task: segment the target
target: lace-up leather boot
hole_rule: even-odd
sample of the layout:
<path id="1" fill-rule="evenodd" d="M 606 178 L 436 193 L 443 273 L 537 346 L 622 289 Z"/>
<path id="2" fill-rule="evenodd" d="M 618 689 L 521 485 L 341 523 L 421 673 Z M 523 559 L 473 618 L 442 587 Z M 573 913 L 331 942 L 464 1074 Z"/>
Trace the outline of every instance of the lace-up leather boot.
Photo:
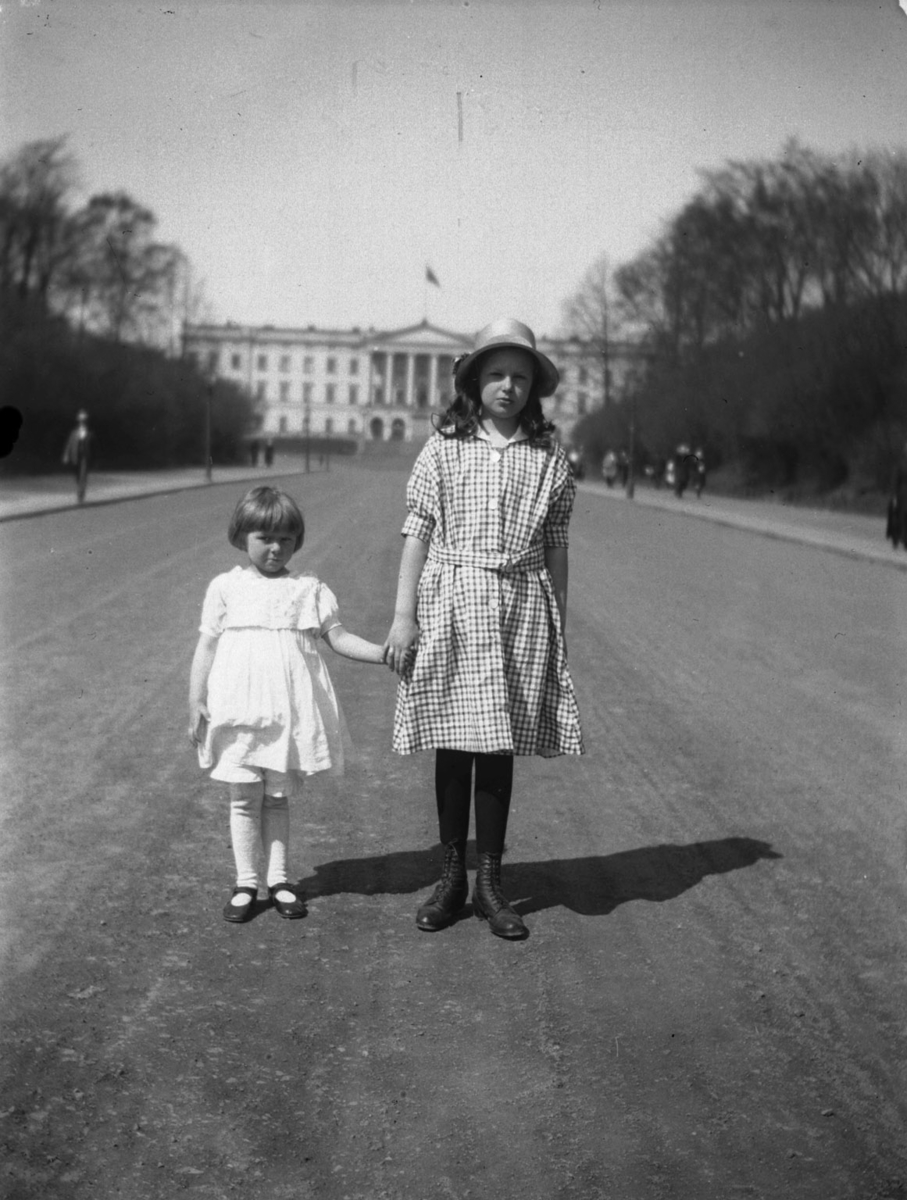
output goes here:
<path id="1" fill-rule="evenodd" d="M 509 939 L 521 939 L 528 936 L 529 930 L 504 896 L 500 886 L 501 855 L 485 852 L 478 855 L 478 867 L 472 899 L 474 913 L 479 918 L 487 920 L 492 933 L 499 937 Z"/>
<path id="2" fill-rule="evenodd" d="M 468 898 L 468 885 L 465 863 L 465 841 L 455 840 L 445 844 L 445 853 L 441 879 L 431 896 L 417 911 L 416 922 L 419 929 L 433 932 L 444 928 L 465 905 Z"/>

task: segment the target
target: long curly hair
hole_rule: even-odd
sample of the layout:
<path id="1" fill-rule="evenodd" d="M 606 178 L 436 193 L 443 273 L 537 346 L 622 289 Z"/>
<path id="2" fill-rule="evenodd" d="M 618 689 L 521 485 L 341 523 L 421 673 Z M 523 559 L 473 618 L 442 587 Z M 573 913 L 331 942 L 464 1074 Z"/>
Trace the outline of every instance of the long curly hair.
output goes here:
<path id="1" fill-rule="evenodd" d="M 444 437 L 464 439 L 473 436 L 478 428 L 481 410 L 481 400 L 479 378 L 480 365 L 485 355 L 476 358 L 461 388 L 457 390 L 453 400 L 435 425 L 436 430 Z M 519 415 L 519 423 L 531 443 L 548 448 L 552 445 L 555 425 L 545 417 L 539 395 L 539 375 L 535 370 L 526 405 Z M 455 359 L 453 365 L 454 377 L 465 354 Z M 496 348 L 490 347 L 488 353 Z"/>

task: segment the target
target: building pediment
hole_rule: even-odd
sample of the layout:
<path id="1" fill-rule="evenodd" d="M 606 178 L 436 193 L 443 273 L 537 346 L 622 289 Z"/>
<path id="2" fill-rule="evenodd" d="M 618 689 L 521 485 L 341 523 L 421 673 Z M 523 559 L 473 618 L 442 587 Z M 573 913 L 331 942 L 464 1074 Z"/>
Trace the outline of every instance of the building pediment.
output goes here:
<path id="1" fill-rule="evenodd" d="M 446 330 L 423 321 L 418 325 L 371 334 L 367 340 L 372 349 L 391 351 L 416 351 L 423 349 L 441 353 L 459 354 L 471 348 L 472 340 L 471 336 Z"/>

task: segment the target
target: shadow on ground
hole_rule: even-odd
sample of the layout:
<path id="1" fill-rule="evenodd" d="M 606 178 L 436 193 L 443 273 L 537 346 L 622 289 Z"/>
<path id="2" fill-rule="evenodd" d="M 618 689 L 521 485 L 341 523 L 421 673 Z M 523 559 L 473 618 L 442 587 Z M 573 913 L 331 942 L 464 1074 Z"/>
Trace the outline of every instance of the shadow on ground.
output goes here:
<path id="1" fill-rule="evenodd" d="M 777 859 L 783 857 L 765 842 L 743 837 L 730 838 L 682 845 L 667 844 L 619 852 L 609 855 L 505 864 L 502 871 L 502 887 L 517 910 L 525 915 L 561 905 L 581 915 L 606 915 L 622 904 L 633 900 L 666 901 L 699 884 L 705 877 L 749 867 L 764 859 Z M 316 866 L 314 875 L 299 882 L 310 898 L 349 893 L 365 895 L 413 893 L 426 889 L 437 883 L 441 862 L 439 847 L 425 850 L 401 851 L 367 858 L 339 860 Z M 467 866 L 474 869 L 474 844 L 470 842 Z"/>

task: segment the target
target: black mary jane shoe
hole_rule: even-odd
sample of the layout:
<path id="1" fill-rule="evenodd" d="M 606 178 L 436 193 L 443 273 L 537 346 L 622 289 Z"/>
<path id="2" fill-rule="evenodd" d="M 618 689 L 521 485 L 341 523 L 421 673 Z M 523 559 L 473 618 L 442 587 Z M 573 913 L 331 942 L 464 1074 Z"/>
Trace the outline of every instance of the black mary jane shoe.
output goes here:
<path id="1" fill-rule="evenodd" d="M 233 889 L 230 902 L 223 908 L 223 916 L 226 921 L 233 923 L 243 923 L 250 919 L 253 913 L 258 892 L 257 887 L 243 886 L 238 886 Z M 247 903 L 240 905 L 232 904 L 232 898 L 241 894 L 248 897 Z"/>
<path id="2" fill-rule="evenodd" d="M 289 919 L 298 919 L 307 916 L 307 911 L 304 901 L 298 894 L 294 885 L 284 882 L 268 887 L 271 902 L 280 916 Z M 279 891 L 288 891 L 294 894 L 294 900 L 290 902 L 282 901 L 276 898 Z"/>

